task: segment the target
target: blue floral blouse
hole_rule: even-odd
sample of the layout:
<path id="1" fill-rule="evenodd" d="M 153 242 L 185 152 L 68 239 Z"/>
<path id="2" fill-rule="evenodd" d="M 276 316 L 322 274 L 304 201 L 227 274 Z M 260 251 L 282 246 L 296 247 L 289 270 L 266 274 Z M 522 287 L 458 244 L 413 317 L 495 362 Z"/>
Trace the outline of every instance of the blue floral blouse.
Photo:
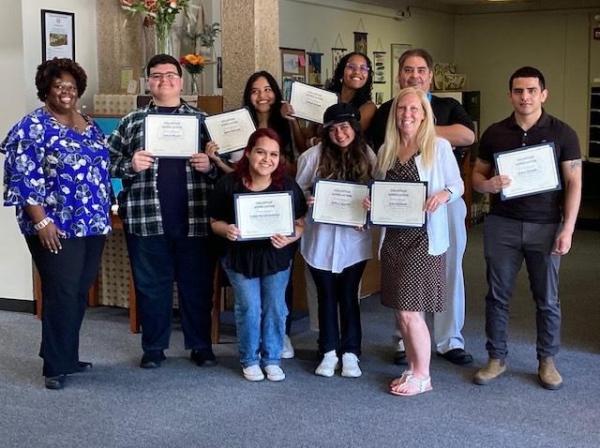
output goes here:
<path id="1" fill-rule="evenodd" d="M 0 146 L 0 152 L 6 152 L 4 175 L 4 206 L 16 206 L 17 219 L 22 233 L 26 235 L 34 235 L 33 223 L 23 208 L 28 205 L 42 205 L 47 215 L 53 219 L 56 226 L 66 233 L 67 238 L 104 235 L 110 232 L 110 180 L 108 170 L 109 159 L 105 136 L 95 123 L 90 122 L 83 135 L 61 124 L 43 108 L 38 108 L 20 120 L 10 131 Z"/>

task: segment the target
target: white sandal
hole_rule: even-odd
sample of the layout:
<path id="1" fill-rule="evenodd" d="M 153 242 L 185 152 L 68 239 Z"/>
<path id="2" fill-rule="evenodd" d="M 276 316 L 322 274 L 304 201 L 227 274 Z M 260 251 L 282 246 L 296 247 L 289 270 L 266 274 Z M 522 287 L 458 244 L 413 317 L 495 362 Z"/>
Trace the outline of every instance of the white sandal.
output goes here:
<path id="1" fill-rule="evenodd" d="M 397 392 L 390 388 L 390 393 L 397 396 L 412 396 L 424 393 L 432 390 L 431 377 L 422 378 L 420 379 L 411 374 L 408 375 L 406 380 L 403 384 L 410 386 L 406 392 Z"/>

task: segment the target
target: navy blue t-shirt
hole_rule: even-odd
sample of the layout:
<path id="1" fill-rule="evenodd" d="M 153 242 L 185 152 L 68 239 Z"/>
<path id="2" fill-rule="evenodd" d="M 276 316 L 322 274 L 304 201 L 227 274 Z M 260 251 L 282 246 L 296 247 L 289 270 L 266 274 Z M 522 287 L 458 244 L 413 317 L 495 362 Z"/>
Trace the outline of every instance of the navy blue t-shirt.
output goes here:
<path id="1" fill-rule="evenodd" d="M 187 236 L 188 232 L 188 199 L 186 175 L 186 164 L 190 162 L 186 159 L 180 159 L 160 158 L 158 162 L 157 187 L 158 191 L 164 235 L 173 238 L 179 238 Z M 158 107 L 158 112 L 162 114 L 167 114 L 175 112 L 180 106 L 174 107 Z"/>

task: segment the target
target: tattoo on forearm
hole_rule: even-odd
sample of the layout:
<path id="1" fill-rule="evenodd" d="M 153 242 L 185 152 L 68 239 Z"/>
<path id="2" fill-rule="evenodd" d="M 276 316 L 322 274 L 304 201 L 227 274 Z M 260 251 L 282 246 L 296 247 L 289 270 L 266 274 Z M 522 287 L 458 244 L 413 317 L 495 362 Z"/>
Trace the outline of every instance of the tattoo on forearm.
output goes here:
<path id="1" fill-rule="evenodd" d="M 582 166 L 582 161 L 579 159 L 575 160 L 571 160 L 569 166 L 571 170 L 573 170 L 577 169 L 577 168 Z"/>

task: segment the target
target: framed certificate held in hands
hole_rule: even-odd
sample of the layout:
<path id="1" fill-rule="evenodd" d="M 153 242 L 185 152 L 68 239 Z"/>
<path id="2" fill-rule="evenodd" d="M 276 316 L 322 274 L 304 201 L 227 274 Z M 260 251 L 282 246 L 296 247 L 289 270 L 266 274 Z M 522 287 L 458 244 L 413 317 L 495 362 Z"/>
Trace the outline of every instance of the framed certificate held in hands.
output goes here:
<path id="1" fill-rule="evenodd" d="M 236 225 L 240 232 L 239 240 L 246 240 L 267 239 L 276 234 L 280 234 L 286 236 L 291 236 L 295 235 L 293 202 L 291 191 L 284 191 L 280 192 L 234 194 Z"/>
<path id="2" fill-rule="evenodd" d="M 199 114 L 160 114 L 150 113 L 146 115 L 144 122 L 144 148 L 158 158 L 189 158 L 193 154 L 198 152 L 201 145 L 200 131 L 201 121 L 204 117 Z"/>
<path id="3" fill-rule="evenodd" d="M 384 181 L 374 181 L 371 186 L 371 204 L 370 221 L 372 224 L 392 227 L 424 227 L 426 220 L 426 214 L 424 210 L 427 192 L 427 182 L 406 182 Z"/>
<path id="4" fill-rule="evenodd" d="M 246 108 L 242 108 L 233 111 L 206 117 L 205 122 L 211 140 L 218 144 L 219 148 L 218 153 L 221 155 L 236 151 L 245 148 L 248 142 L 249 137 L 256 129 L 255 125 L 249 112 Z"/>
<path id="5" fill-rule="evenodd" d="M 550 142 L 516 149 L 494 154 L 498 175 L 507 175 L 511 180 L 510 185 L 502 189 L 500 199 L 504 200 L 556 190 L 560 190 L 561 186 L 554 144 Z"/>
<path id="6" fill-rule="evenodd" d="M 290 104 L 294 110 L 294 116 L 321 124 L 323 123 L 323 116 L 326 109 L 332 105 L 338 103 L 338 99 L 337 94 L 299 82 L 293 82 L 291 87 Z"/>
<path id="7" fill-rule="evenodd" d="M 369 186 L 359 183 L 335 180 L 326 180 L 320 179 L 315 182 L 314 193 L 315 201 L 313 207 L 312 216 L 314 221 L 319 223 L 360 227 L 365 225 L 367 221 L 367 210 L 362 206 L 363 199 L 369 195 Z"/>

